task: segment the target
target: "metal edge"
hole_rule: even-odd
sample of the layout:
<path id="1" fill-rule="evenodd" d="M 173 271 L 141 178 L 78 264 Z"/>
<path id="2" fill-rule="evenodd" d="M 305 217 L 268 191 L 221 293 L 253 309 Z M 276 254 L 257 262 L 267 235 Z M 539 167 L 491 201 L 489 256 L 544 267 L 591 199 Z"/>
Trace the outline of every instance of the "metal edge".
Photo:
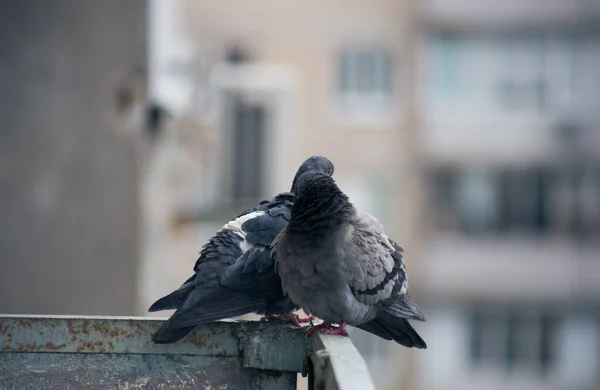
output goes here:
<path id="1" fill-rule="evenodd" d="M 310 340 L 309 349 L 309 355 L 312 365 L 312 379 L 311 388 L 330 390 L 348 390 L 352 389 L 371 390 L 375 390 L 376 388 L 368 370 L 366 363 L 349 338 L 335 335 L 325 335 L 317 332 Z"/>

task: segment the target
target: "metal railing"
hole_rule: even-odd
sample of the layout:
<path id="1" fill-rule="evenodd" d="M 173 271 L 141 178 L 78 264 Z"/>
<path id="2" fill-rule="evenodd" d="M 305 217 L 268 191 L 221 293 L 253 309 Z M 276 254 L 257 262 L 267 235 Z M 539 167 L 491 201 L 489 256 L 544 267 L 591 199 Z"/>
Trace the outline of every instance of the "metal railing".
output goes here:
<path id="1" fill-rule="evenodd" d="M 307 339 L 305 331 L 279 322 L 241 321 L 221 321 L 200 326 L 180 342 L 166 345 L 158 345 L 151 342 L 150 335 L 158 329 L 163 320 L 131 317 L 12 316 L 11 316 L 0 316 L 0 389 L 133 389 L 193 389 L 214 388 L 241 389 L 296 389 L 297 373 L 309 374 L 309 388 L 320 389 L 375 389 L 365 363 L 348 338 L 318 334 Z"/>

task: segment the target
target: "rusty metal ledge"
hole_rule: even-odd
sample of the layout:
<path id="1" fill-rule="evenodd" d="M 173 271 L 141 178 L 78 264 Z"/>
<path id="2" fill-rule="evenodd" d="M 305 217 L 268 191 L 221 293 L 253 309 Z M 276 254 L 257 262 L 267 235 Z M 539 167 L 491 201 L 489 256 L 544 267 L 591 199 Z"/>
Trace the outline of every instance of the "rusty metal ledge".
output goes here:
<path id="1" fill-rule="evenodd" d="M 294 389 L 296 372 L 309 372 L 312 388 L 344 390 L 354 389 L 369 390 L 375 388 L 363 359 L 349 338 L 317 334 L 306 339 L 305 330 L 280 322 L 240 321 L 220 321 L 199 326 L 178 343 L 158 346 L 151 341 L 151 336 L 163 323 L 164 319 L 124 317 L 25 316 L 5 315 L 0 317 L 0 388 L 34 388 L 35 383 L 55 383 L 49 388 L 67 388 L 84 383 L 95 383 L 99 389 L 140 382 L 146 383 L 141 388 L 163 388 L 166 383 L 172 388 L 184 389 L 221 384 L 234 388 L 263 389 Z M 106 375 L 110 374 L 106 382 L 97 382 Z M 3 387 L 2 380 L 9 384 Z"/>
<path id="2" fill-rule="evenodd" d="M 278 322 L 238 321 L 220 321 L 199 326 L 181 341 L 173 344 L 159 345 L 153 343 L 150 337 L 159 327 L 165 319 L 130 317 L 28 316 L 3 315 L 0 319 L 0 352 L 96 353 L 127 354 L 156 354 L 236 357 L 241 355 L 247 340 L 254 340 L 259 343 L 262 338 L 272 338 L 275 333 L 278 339 L 289 339 L 298 340 L 304 335 L 303 331 Z M 289 367 L 295 369 L 302 363 L 288 363 Z M 296 353 L 303 354 L 303 350 L 297 351 L 298 346 L 304 346 L 295 342 Z M 251 366 L 256 359 L 250 360 L 247 366 Z M 265 332 L 270 336 L 261 336 Z"/>

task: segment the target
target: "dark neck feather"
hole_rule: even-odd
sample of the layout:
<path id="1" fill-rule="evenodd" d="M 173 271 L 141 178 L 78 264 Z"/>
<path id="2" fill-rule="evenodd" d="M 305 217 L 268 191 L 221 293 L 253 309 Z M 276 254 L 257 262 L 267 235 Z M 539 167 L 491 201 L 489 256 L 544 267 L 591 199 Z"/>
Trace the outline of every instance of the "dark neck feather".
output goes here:
<path id="1" fill-rule="evenodd" d="M 354 207 L 347 197 L 335 184 L 329 177 L 324 177 L 320 180 L 309 184 L 302 190 L 302 194 L 297 197 L 292 209 L 292 217 L 288 227 L 288 231 L 307 233 L 311 233 L 311 235 L 320 235 L 326 232 L 327 230 L 348 222 L 355 215 L 355 211 Z"/>

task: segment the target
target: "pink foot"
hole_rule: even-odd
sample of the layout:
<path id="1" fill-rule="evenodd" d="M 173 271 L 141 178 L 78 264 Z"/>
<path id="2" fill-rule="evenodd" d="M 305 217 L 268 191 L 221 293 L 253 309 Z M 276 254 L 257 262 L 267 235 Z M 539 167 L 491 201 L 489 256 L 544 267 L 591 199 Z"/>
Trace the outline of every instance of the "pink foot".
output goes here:
<path id="1" fill-rule="evenodd" d="M 335 335 L 339 335 L 347 337 L 349 336 L 345 328 L 345 322 L 341 322 L 339 326 L 335 326 L 328 322 L 322 322 L 324 323 L 314 326 L 310 327 L 307 332 L 307 335 L 311 335 L 318 331 L 325 334 Z"/>
<path id="2" fill-rule="evenodd" d="M 302 325 L 300 324 L 298 316 L 292 313 L 287 313 L 281 317 L 282 319 L 283 320 L 292 322 L 296 327 L 302 327 Z"/>
<path id="3" fill-rule="evenodd" d="M 310 322 L 313 318 L 312 316 L 308 318 L 300 318 L 296 315 L 292 313 L 288 313 L 280 316 L 278 315 L 265 316 L 261 317 L 261 320 L 264 321 L 278 320 L 281 321 L 288 321 L 295 325 L 297 327 L 302 327 L 301 323 L 305 323 Z"/>

